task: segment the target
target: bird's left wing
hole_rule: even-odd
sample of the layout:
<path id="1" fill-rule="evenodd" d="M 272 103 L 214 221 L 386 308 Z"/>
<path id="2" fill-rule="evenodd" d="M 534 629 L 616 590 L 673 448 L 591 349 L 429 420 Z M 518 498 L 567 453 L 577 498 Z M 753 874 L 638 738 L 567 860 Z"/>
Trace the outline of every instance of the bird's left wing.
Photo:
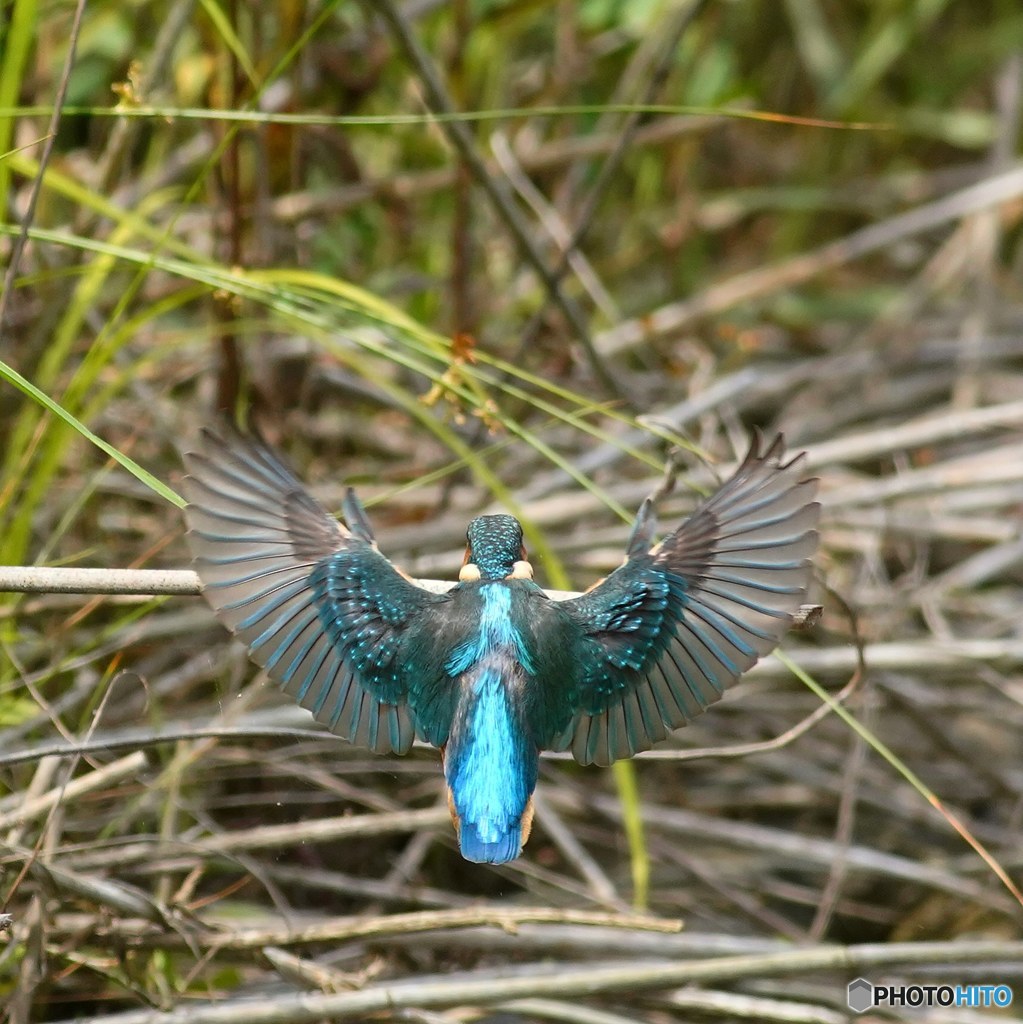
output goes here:
<path id="1" fill-rule="evenodd" d="M 366 518 L 353 494 L 345 498 L 345 514 L 356 519 L 350 531 L 333 518 L 307 492 L 296 476 L 264 442 L 251 437 L 203 430 L 199 450 L 185 454 L 188 539 L 204 594 L 220 620 L 248 646 L 251 657 L 321 722 L 339 736 L 380 753 L 408 751 L 414 737 L 414 722 L 406 701 L 399 651 L 406 628 L 415 617 L 448 600 L 409 582 L 377 550 Z"/>
<path id="2" fill-rule="evenodd" d="M 759 436 L 733 477 L 695 511 L 692 518 L 650 550 L 654 526 L 650 502 L 644 503 L 631 538 L 627 561 L 598 586 L 577 599 L 558 603 L 575 619 L 584 637 L 574 688 L 574 717 L 569 727 L 552 743 L 553 749 L 570 749 L 578 762 L 605 765 L 649 747 L 700 713 L 745 671 L 777 645 L 806 594 L 812 571 L 810 559 L 816 548 L 819 506 L 813 499 L 818 481 L 802 479 L 801 457 L 783 463 L 781 436 L 762 452 Z"/>

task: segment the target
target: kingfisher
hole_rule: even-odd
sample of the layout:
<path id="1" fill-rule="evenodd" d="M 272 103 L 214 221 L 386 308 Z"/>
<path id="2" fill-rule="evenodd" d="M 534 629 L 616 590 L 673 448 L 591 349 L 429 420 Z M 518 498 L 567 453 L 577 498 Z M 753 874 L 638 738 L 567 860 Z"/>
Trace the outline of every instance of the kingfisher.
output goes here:
<path id="1" fill-rule="evenodd" d="M 250 656 L 302 706 L 337 736 L 380 754 L 405 754 L 417 738 L 440 749 L 449 805 L 461 853 L 468 861 L 499 864 L 518 858 L 530 832 L 540 752 L 569 750 L 579 763 L 605 766 L 649 748 L 717 702 L 729 685 L 778 644 L 807 593 L 817 541 L 817 480 L 804 477 L 803 454 L 785 462 L 783 436 L 766 445 L 758 433 L 736 472 L 677 529 L 655 544 L 657 525 L 650 498 L 639 509 L 622 564 L 584 595 L 554 600 L 534 581 L 519 521 L 507 514 L 481 515 L 468 524 L 465 560 L 451 590 L 438 594 L 424 588 L 381 555 L 364 509 L 350 488 L 342 500 L 343 526 L 313 498 L 281 457 L 259 437 L 206 428 L 196 451 L 186 454 L 187 536 L 206 598 L 220 621 L 247 645 Z"/>

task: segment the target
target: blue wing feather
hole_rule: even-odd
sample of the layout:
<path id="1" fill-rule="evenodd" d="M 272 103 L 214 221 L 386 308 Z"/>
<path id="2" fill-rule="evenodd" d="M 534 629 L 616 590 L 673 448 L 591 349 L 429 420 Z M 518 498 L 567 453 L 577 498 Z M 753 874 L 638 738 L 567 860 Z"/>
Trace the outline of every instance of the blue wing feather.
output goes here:
<path id="1" fill-rule="evenodd" d="M 763 451 L 758 437 L 737 472 L 684 525 L 651 550 L 653 515 L 645 502 L 630 540 L 627 562 L 591 592 L 562 604 L 583 631 L 585 647 L 576 678 L 573 720 L 552 743 L 553 749 L 569 749 L 581 763 L 605 764 L 647 748 L 718 700 L 726 687 L 777 644 L 806 593 L 811 577 L 811 556 L 816 548 L 819 505 L 813 500 L 817 481 L 801 479 L 800 458 L 783 464 L 781 437 Z"/>
<path id="2" fill-rule="evenodd" d="M 414 737 L 414 725 L 400 669 L 399 646 L 407 625 L 421 613 L 448 599 L 408 583 L 375 548 L 366 515 L 354 495 L 346 496 L 345 511 L 354 518 L 353 531 L 346 530 L 309 496 L 293 473 L 259 439 L 203 431 L 201 450 L 186 455 L 189 540 L 205 595 L 219 617 L 249 648 L 251 656 L 296 700 L 335 733 L 378 752 L 406 752 Z"/>

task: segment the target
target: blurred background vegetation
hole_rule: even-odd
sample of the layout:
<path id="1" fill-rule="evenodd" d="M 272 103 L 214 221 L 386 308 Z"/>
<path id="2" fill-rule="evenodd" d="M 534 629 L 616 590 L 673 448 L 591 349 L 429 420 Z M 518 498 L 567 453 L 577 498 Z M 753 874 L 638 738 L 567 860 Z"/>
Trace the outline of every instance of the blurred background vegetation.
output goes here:
<path id="1" fill-rule="evenodd" d="M 134 1024 L 137 1009 L 216 999 L 250 1021 L 252 997 L 294 1021 L 331 1017 L 299 1006 L 304 990 L 372 997 L 390 984 L 557 976 L 751 953 L 791 954 L 807 943 L 887 943 L 886 971 L 914 960 L 907 942 L 934 944 L 929 963 L 974 960 L 989 982 L 1019 977 L 1023 792 L 1023 544 L 1022 172 L 1019 160 L 1023 11 L 1017 2 L 763 0 L 454 0 L 249 4 L 237 0 L 5 1 L 0 26 L 0 565 L 184 567 L 188 562 L 174 500 L 182 447 L 220 412 L 247 418 L 280 444 L 331 508 L 354 483 L 371 509 L 382 549 L 416 576 L 454 576 L 468 518 L 492 506 L 518 513 L 544 584 L 583 589 L 619 563 L 632 512 L 672 464 L 681 481 L 660 511 L 673 524 L 745 448 L 751 428 L 780 429 L 822 478 L 825 509 L 820 570 L 823 623 L 790 641 L 791 654 L 907 764 L 902 772 L 832 714 L 789 736 L 821 702 L 773 659 L 702 720 L 620 777 L 546 761 L 535 834 L 522 860 L 495 870 L 462 863 L 453 847 L 433 752 L 418 749 L 405 761 L 375 759 L 322 735 L 259 678 L 198 600 L 3 595 L 0 616 L 0 895 L 15 920 L 0 958 L 0 990 L 11 1022 L 94 1018 Z M 753 965 L 687 989 L 648 979 L 581 1002 L 569 985 L 528 1005 L 451 991 L 417 1004 L 413 988 L 349 1011 L 420 1020 L 844 1019 L 846 974 Z M 399 913 L 539 908 L 567 916 L 520 926 L 513 937 L 480 921 L 426 918 L 410 941 Z M 647 934 L 623 915 L 634 903 L 688 923 L 682 935 Z M 990 858 L 986 864 L 905 777 L 915 771 Z M 98 449 L 55 406 L 164 483 L 162 492 Z M 42 755 L 87 737 L 102 748 L 75 757 Z M 375 923 L 369 937 L 343 925 L 349 914 Z M 942 968 L 942 981 L 975 977 L 962 965 Z M 627 843 L 621 816 L 642 822 Z M 612 911 L 620 923 L 573 918 Z M 772 749 L 719 756 L 751 742 Z M 870 671 L 856 673 L 858 636 Z"/>

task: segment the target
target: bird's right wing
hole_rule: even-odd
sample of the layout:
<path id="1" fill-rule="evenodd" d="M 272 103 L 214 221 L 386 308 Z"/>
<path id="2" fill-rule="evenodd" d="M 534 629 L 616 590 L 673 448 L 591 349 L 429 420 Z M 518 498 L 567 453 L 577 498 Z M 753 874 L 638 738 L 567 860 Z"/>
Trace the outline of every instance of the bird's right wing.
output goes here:
<path id="1" fill-rule="evenodd" d="M 399 655 L 400 640 L 413 620 L 449 600 L 412 584 L 376 549 L 367 520 L 353 495 L 346 497 L 346 513 L 358 519 L 348 531 L 310 496 L 296 476 L 263 441 L 232 432 L 225 437 L 204 429 L 199 450 L 185 454 L 188 539 L 205 596 L 219 619 L 248 646 L 250 656 L 333 733 L 379 753 L 408 751 L 415 736 Z"/>
<path id="2" fill-rule="evenodd" d="M 733 477 L 697 508 L 692 517 L 660 544 L 648 550 L 654 529 L 649 502 L 641 509 L 626 562 L 590 592 L 560 604 L 578 623 L 584 638 L 575 683 L 573 723 L 552 743 L 553 749 L 570 749 L 578 762 L 604 765 L 646 749 L 699 714 L 747 669 L 777 645 L 806 594 L 812 572 L 810 559 L 816 548 L 819 506 L 813 499 L 818 481 L 802 478 L 802 456 L 783 463 L 781 436 L 762 453 L 758 437 Z"/>

